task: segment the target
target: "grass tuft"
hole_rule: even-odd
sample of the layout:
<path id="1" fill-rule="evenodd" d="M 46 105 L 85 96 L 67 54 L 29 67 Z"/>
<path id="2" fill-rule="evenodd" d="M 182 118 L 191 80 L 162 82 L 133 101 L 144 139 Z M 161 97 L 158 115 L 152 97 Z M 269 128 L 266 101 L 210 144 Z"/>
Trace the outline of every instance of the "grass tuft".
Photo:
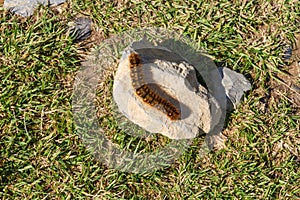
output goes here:
<path id="1" fill-rule="evenodd" d="M 122 199 L 264 199 L 300 199 L 299 179 L 300 145 L 299 109 L 289 100 L 288 94 L 273 95 L 272 90 L 278 74 L 287 74 L 288 68 L 281 59 L 287 44 L 295 44 L 297 40 L 295 36 L 299 31 L 300 1 L 230 1 L 226 0 L 218 1 L 178 1 L 119 1 L 73 0 L 59 7 L 49 8 L 39 7 L 32 17 L 22 18 L 0 8 L 0 178 L 0 199 L 71 199 L 75 198 Z M 96 161 L 76 134 L 71 109 L 72 85 L 81 61 L 85 53 L 90 51 L 88 42 L 95 42 L 95 46 L 103 39 L 126 30 L 148 26 L 155 26 L 173 29 L 194 39 L 217 61 L 234 70 L 243 73 L 252 82 L 253 88 L 244 98 L 240 106 L 228 116 L 228 123 L 224 132 L 228 138 L 225 149 L 201 156 L 200 148 L 203 138 L 195 138 L 190 148 L 170 168 L 143 175 L 120 172 L 109 168 Z M 78 16 L 89 16 L 94 24 L 94 34 L 90 41 L 74 44 L 74 39 L 67 34 L 68 23 Z M 168 140 L 157 136 L 154 141 L 139 143 L 112 128 L 111 138 L 122 147 L 145 149 L 150 151 Z M 119 126 L 112 121 L 108 121 L 112 127 Z M 99 117 L 108 113 L 99 112 Z"/>

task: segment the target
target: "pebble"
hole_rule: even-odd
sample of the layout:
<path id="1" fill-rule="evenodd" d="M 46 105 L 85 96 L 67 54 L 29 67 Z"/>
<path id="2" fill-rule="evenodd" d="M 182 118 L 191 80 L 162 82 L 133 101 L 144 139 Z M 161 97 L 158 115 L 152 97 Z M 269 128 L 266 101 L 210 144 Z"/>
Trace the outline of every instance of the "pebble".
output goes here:
<path id="1" fill-rule="evenodd" d="M 73 26 L 71 26 L 69 30 L 71 35 L 75 38 L 75 42 L 79 42 L 84 40 L 88 38 L 91 34 L 92 31 L 91 26 L 91 20 L 88 18 L 82 17 L 78 17 L 80 18 L 76 18 Z"/>

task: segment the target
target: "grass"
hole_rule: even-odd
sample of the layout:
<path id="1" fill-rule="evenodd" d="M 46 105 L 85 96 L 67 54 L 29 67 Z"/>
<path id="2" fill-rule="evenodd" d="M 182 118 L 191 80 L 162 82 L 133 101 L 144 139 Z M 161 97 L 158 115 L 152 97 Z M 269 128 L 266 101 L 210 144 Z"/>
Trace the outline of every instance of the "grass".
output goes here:
<path id="1" fill-rule="evenodd" d="M 291 102 L 286 94 L 279 96 L 272 96 L 273 84 L 277 74 L 284 73 L 288 68 L 281 59 L 286 44 L 294 43 L 299 32 L 300 12 L 300 5 L 298 1 L 227 1 L 163 1 L 156 0 L 152 1 L 118 1 L 74 0 L 58 8 L 39 8 L 33 16 L 25 19 L 5 11 L 1 7 L 0 16 L 0 174 L 0 198 L 5 199 L 86 199 L 90 198 L 107 199 L 267 199 L 300 199 L 300 171 L 299 167 L 300 137 L 300 125 L 299 108 Z M 240 106 L 229 115 L 224 134 L 229 138 L 224 149 L 201 156 L 199 147 L 202 141 L 201 137 L 194 139 L 193 145 L 170 167 L 145 175 L 126 173 L 108 168 L 95 160 L 93 155 L 89 153 L 75 131 L 71 107 L 72 85 L 81 61 L 90 50 L 91 45 L 83 42 L 76 44 L 65 31 L 68 23 L 76 16 L 89 16 L 94 24 L 95 33 L 92 37 L 97 45 L 102 40 L 125 30 L 147 26 L 155 26 L 173 29 L 192 38 L 208 51 L 208 53 L 225 66 L 242 73 L 252 82 L 253 88 L 244 98 Z M 129 139 L 120 137 L 114 140 L 124 146 Z M 156 148 L 155 143 L 147 148 Z"/>

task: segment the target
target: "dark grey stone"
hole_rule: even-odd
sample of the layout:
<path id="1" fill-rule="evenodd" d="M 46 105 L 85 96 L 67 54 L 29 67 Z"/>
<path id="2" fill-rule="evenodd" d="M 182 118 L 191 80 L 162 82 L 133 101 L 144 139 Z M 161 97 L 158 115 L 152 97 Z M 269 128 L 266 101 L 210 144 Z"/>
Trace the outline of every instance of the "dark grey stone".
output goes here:
<path id="1" fill-rule="evenodd" d="M 69 32 L 70 30 L 70 35 L 74 37 L 75 38 L 75 42 L 78 42 L 86 39 L 90 36 L 92 31 L 91 26 L 91 20 L 89 18 L 81 17 L 76 19 L 75 20 L 74 26 L 70 27 Z"/>

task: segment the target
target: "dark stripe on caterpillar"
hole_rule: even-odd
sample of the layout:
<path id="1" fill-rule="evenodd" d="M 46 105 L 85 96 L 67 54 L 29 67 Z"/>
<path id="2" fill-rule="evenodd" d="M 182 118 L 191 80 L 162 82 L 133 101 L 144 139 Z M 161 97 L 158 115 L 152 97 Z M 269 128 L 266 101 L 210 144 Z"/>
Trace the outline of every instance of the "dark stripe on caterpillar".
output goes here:
<path id="1" fill-rule="evenodd" d="M 149 87 L 149 85 L 145 83 L 143 71 L 142 66 L 142 60 L 139 54 L 135 53 L 131 53 L 129 56 L 129 60 L 130 74 L 133 88 L 135 89 L 135 94 L 140 97 L 143 101 L 144 102 L 149 105 L 156 108 L 160 111 L 164 113 L 172 120 L 179 120 L 181 116 L 181 114 L 179 110 L 176 106 L 173 105 L 173 103 L 162 97 L 158 94 L 153 89 Z M 164 95 L 167 96 L 169 95 Z"/>

